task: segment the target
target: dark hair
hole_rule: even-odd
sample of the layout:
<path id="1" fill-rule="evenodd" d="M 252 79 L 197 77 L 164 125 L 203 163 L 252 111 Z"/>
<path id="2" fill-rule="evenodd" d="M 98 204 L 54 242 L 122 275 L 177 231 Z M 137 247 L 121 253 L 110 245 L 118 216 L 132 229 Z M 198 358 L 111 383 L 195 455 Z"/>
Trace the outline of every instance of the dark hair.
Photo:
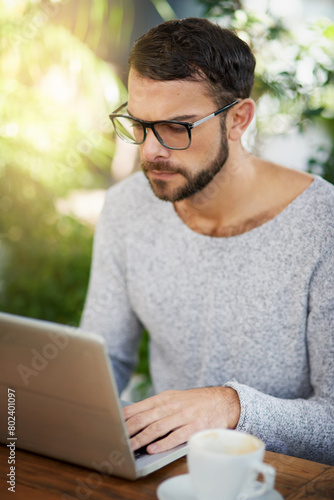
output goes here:
<path id="1" fill-rule="evenodd" d="M 153 28 L 137 40 L 133 47 L 129 57 L 129 66 L 141 75 L 152 79 L 165 81 L 181 79 L 196 80 L 203 80 L 208 84 L 210 93 L 219 105 L 224 105 L 226 100 L 249 97 L 254 81 L 254 75 L 255 59 L 249 46 L 231 30 L 223 28 L 205 19 L 199 18 L 184 18 L 186 19 L 167 21 Z"/>

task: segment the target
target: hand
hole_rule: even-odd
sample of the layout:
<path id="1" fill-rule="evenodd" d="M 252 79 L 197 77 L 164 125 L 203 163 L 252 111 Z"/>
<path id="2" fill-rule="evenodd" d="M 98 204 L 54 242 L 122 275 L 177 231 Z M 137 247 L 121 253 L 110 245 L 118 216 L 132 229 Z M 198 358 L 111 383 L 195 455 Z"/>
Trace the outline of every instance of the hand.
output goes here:
<path id="1" fill-rule="evenodd" d="M 150 453 L 157 453 L 168 450 L 187 441 L 192 434 L 203 429 L 219 427 L 226 428 L 236 428 L 240 415 L 240 403 L 237 393 L 233 389 L 224 387 L 209 387 L 179 391 L 175 390 L 165 391 L 160 394 L 123 408 L 123 412 L 128 432 L 131 438 L 131 444 L 134 451 L 151 443 L 146 449 Z M 167 436 L 155 443 L 151 442 L 163 436 Z"/>

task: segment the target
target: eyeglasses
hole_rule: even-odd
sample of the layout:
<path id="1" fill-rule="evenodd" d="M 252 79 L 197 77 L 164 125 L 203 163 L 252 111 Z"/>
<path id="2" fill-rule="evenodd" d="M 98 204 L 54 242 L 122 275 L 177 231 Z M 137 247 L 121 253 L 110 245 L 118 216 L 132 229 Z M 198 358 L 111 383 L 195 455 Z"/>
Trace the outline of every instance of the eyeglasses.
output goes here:
<path id="1" fill-rule="evenodd" d="M 147 129 L 151 129 L 157 139 L 165 148 L 173 150 L 184 150 L 190 147 L 191 141 L 191 130 L 212 118 L 227 110 L 239 102 L 239 100 L 236 100 L 201 119 L 193 123 L 189 122 L 182 122 L 173 120 L 146 121 L 127 115 L 117 113 L 127 105 L 127 101 L 123 104 L 112 113 L 109 117 L 113 123 L 117 135 L 124 141 L 131 144 L 139 145 L 144 143 L 147 135 Z"/>

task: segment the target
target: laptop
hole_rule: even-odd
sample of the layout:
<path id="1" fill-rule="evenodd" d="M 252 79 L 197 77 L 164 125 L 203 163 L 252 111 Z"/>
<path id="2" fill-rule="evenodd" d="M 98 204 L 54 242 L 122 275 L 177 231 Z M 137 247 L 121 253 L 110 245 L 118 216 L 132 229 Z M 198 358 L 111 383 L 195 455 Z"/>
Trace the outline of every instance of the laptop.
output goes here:
<path id="1" fill-rule="evenodd" d="M 96 470 L 107 475 L 113 475 L 132 480 L 148 474 L 187 454 L 187 445 L 183 444 L 169 451 L 154 455 L 133 452 L 122 413 L 122 407 L 104 339 L 99 335 L 71 327 L 0 312 L 0 398 L 2 409 L 6 401 L 6 412 L 1 411 L 0 432 L 0 442 L 6 445 L 10 443 L 18 448 Z"/>

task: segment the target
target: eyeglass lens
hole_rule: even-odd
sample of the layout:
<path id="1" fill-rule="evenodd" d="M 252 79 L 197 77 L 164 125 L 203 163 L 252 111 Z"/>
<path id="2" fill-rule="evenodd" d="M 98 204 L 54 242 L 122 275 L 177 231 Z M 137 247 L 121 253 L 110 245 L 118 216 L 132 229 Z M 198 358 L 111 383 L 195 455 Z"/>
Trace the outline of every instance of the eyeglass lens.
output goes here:
<path id="1" fill-rule="evenodd" d="M 189 146 L 190 140 L 187 127 L 183 125 L 170 123 L 158 123 L 154 125 L 155 133 L 161 143 L 168 147 L 178 149 L 184 149 Z M 131 119 L 132 118 L 118 117 L 113 119 L 117 134 L 125 141 L 135 144 L 140 144 L 143 142 L 145 134 L 145 128 L 141 123 Z"/>

